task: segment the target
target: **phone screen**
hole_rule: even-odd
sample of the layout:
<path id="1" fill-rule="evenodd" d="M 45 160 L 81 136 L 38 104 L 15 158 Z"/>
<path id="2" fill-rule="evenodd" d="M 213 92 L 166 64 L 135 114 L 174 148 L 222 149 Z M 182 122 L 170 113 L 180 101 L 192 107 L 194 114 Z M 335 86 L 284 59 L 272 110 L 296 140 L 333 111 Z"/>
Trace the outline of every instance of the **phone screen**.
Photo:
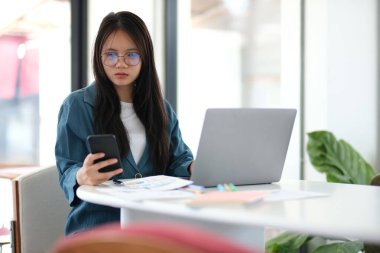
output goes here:
<path id="1" fill-rule="evenodd" d="M 87 137 L 87 142 L 89 149 L 92 154 L 99 153 L 104 153 L 105 155 L 104 157 L 96 160 L 95 163 L 109 159 L 114 158 L 118 159 L 118 163 L 110 165 L 100 169 L 99 172 L 106 172 L 118 169 L 118 168 L 122 168 L 121 163 L 120 155 L 117 143 L 116 138 L 114 135 L 110 134 L 106 134 L 104 135 L 91 135 Z"/>

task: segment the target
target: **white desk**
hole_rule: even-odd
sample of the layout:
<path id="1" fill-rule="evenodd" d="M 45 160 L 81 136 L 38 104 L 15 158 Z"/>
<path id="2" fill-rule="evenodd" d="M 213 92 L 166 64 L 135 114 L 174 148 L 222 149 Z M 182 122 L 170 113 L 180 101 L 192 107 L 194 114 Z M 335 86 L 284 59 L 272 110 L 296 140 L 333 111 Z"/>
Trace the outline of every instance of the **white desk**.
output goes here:
<path id="1" fill-rule="evenodd" d="M 96 186 L 82 186 L 78 188 L 77 193 L 80 198 L 89 202 L 116 207 L 121 207 L 121 221 L 123 225 L 135 220 L 158 219 L 178 220 L 199 225 L 218 232 L 254 248 L 264 249 L 264 237 L 263 230 L 266 226 L 314 235 L 320 235 L 332 238 L 339 238 L 356 239 L 372 243 L 380 244 L 380 187 L 305 181 L 288 181 L 267 185 L 245 186 L 239 186 L 238 190 L 256 190 L 271 189 L 298 190 L 330 194 L 326 197 L 311 198 L 271 202 L 262 202 L 247 208 L 243 206 L 219 207 L 204 207 L 196 209 L 186 206 L 186 200 L 153 200 L 137 202 L 127 200 L 99 191 Z"/>

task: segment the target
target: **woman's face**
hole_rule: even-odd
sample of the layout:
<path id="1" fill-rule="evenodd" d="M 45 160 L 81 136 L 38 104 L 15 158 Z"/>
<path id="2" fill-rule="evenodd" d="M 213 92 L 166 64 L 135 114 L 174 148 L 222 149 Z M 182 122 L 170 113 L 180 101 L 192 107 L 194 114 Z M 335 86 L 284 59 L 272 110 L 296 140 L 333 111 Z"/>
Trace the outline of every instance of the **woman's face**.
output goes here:
<path id="1" fill-rule="evenodd" d="M 137 48 L 134 42 L 129 35 L 125 32 L 121 30 L 117 30 L 109 36 L 106 40 L 104 45 L 102 49 L 102 61 L 105 72 L 107 76 L 117 88 L 122 88 L 122 86 L 131 86 L 135 81 L 139 75 L 141 68 L 141 61 L 139 53 Z"/>

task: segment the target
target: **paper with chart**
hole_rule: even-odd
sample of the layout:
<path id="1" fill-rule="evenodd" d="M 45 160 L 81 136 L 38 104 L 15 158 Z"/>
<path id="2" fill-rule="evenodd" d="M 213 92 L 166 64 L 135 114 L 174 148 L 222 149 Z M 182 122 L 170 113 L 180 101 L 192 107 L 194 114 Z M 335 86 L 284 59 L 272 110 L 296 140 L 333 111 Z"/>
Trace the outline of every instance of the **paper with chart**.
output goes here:
<path id="1" fill-rule="evenodd" d="M 125 198 L 129 200 L 160 199 L 181 198 L 186 198 L 194 196 L 194 194 L 188 191 L 178 190 L 181 188 L 188 185 L 192 184 L 193 182 L 189 180 L 183 179 L 176 177 L 162 175 L 154 176 L 136 179 L 132 179 L 120 180 L 122 184 L 116 184 L 112 181 L 107 181 L 97 187 L 97 190 L 100 191 L 110 193 L 114 196 L 117 196 Z"/>

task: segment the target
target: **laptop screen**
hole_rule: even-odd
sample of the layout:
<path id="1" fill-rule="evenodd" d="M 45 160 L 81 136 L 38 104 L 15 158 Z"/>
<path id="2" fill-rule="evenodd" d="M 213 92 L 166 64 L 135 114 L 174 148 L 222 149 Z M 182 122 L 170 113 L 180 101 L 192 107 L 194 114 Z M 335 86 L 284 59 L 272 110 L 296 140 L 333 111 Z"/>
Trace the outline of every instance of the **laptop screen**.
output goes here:
<path id="1" fill-rule="evenodd" d="M 190 179 L 196 184 L 207 186 L 215 186 L 221 183 L 232 183 L 236 185 L 259 184 L 276 182 L 280 180 L 295 119 L 296 113 L 296 109 L 262 108 L 223 108 L 219 109 L 208 109 L 206 112 L 195 162 L 195 166 Z"/>

